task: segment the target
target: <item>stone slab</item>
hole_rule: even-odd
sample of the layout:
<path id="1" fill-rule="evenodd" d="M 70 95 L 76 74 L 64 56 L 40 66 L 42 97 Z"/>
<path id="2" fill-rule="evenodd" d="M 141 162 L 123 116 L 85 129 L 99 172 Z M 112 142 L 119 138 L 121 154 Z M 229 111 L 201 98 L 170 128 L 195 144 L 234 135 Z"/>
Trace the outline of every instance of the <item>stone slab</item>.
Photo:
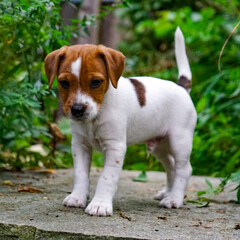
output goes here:
<path id="1" fill-rule="evenodd" d="M 145 183 L 132 181 L 132 179 L 138 176 L 140 172 L 134 171 L 123 171 L 121 177 L 117 194 L 114 200 L 114 215 L 110 217 L 93 217 L 88 215 L 81 209 L 73 208 L 69 208 L 62 205 L 62 201 L 67 194 L 71 192 L 72 184 L 72 169 L 66 170 L 55 170 L 54 174 L 41 171 L 7 172 L 0 172 L 0 239 L 6 240 L 11 239 L 18 239 L 22 240 L 35 239 L 122 239 L 157 239 L 161 240 L 180 239 L 205 239 L 228 240 L 240 239 L 240 231 L 233 228 L 240 223 L 240 205 L 229 200 L 236 200 L 236 192 L 229 192 L 233 187 L 229 186 L 226 192 L 214 197 L 214 201 L 207 208 L 197 208 L 195 204 L 186 202 L 182 208 L 178 209 L 167 209 L 158 207 L 158 201 L 153 200 L 153 196 L 164 186 L 165 180 L 165 173 L 155 172 L 148 172 L 147 174 L 149 181 Z M 186 194 L 188 198 L 196 198 L 196 192 L 207 188 L 204 177 L 191 177 Z M 91 171 L 91 190 L 90 199 L 92 198 L 101 169 L 93 168 Z M 42 193 L 18 192 L 19 185 L 41 190 Z M 218 184 L 220 179 L 212 178 L 207 178 L 214 184 Z"/>

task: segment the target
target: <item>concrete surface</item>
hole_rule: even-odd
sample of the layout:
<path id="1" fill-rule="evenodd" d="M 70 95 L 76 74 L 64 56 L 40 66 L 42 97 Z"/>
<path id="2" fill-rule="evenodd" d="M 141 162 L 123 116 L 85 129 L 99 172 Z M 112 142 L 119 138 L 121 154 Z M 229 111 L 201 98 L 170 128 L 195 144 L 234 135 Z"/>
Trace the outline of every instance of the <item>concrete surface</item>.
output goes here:
<path id="1" fill-rule="evenodd" d="M 93 217 L 86 215 L 82 209 L 68 208 L 62 205 L 62 201 L 67 194 L 70 193 L 72 186 L 72 169 L 67 170 L 56 170 L 55 173 L 48 173 L 40 171 L 10 172 L 0 172 L 0 238 L 5 240 L 12 239 L 28 240 L 29 239 L 101 239 L 163 239 L 168 240 L 172 239 L 176 240 L 183 239 L 198 239 L 225 240 L 240 239 L 240 230 L 235 229 L 240 222 L 240 205 L 229 200 L 236 200 L 235 192 L 230 192 L 231 187 L 224 193 L 214 197 L 215 201 L 205 208 L 197 208 L 195 204 L 186 202 L 181 209 L 167 209 L 158 207 L 158 202 L 152 198 L 157 191 L 161 189 L 165 182 L 165 173 L 153 172 L 147 172 L 149 182 L 144 183 L 131 181 L 138 176 L 140 172 L 134 171 L 123 171 L 122 174 L 117 194 L 114 201 L 114 215 L 111 217 Z M 188 198 L 196 198 L 196 192 L 207 188 L 204 177 L 192 177 L 188 186 L 186 194 Z M 91 199 L 93 194 L 101 169 L 94 168 L 91 172 Z M 218 179 L 208 178 L 214 184 L 220 183 Z M 20 191 L 17 191 L 26 189 L 32 188 L 33 193 Z M 42 193 L 34 193 L 35 189 L 40 190 Z"/>

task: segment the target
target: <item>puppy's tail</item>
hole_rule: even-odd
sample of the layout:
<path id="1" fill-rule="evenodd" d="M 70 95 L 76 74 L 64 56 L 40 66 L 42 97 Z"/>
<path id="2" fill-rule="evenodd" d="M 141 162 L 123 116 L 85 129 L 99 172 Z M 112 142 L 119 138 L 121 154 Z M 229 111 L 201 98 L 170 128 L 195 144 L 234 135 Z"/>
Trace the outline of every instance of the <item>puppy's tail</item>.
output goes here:
<path id="1" fill-rule="evenodd" d="M 178 85 L 179 85 L 183 87 L 190 93 L 191 87 L 191 83 L 192 75 L 189 64 L 186 52 L 185 45 L 184 37 L 179 27 L 177 27 L 175 34 L 175 53 L 178 69 Z"/>

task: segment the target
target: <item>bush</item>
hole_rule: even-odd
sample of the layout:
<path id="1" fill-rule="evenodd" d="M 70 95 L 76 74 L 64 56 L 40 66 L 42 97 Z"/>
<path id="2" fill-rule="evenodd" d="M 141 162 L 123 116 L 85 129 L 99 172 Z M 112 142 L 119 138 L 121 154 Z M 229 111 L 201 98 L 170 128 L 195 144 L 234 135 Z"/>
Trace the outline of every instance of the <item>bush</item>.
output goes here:
<path id="1" fill-rule="evenodd" d="M 85 34 L 89 34 L 88 27 L 95 24 L 96 20 L 99 20 L 116 8 L 121 7 L 126 4 L 124 0 L 114 4 L 112 7 L 106 6 L 102 9 L 100 16 L 88 15 L 83 16 L 82 20 L 72 19 L 71 26 L 65 26 L 60 15 L 61 3 L 67 2 L 74 7 L 70 0 L 63 1 L 59 0 L 4 0 L 0 2 L 0 46 L 1 56 L 0 81 L 1 85 L 0 94 L 0 126 L 2 130 L 0 133 L 0 167 L 18 169 L 25 167 L 35 167 L 44 164 L 45 167 L 67 167 L 72 166 L 72 158 L 70 144 L 70 127 L 67 119 L 61 119 L 57 124 L 53 123 L 53 112 L 57 109 L 58 105 L 56 82 L 54 82 L 52 90 L 48 89 L 47 79 L 43 70 L 44 58 L 48 53 L 65 45 L 68 45 L 71 38 Z M 98 153 L 94 153 L 95 165 L 102 165 L 103 161 L 102 155 Z M 82 0 L 77 7 L 81 8 Z"/>
<path id="2" fill-rule="evenodd" d="M 240 105 L 239 101 L 240 93 L 239 79 L 240 71 L 238 66 L 240 55 L 239 48 L 240 36 L 237 31 L 227 44 L 222 57 L 222 74 L 217 70 L 217 60 L 222 46 L 237 22 L 240 5 L 237 1 L 186 1 L 184 7 L 181 0 L 174 1 L 168 0 L 161 1 L 149 0 L 122 0 L 121 3 L 129 5 L 121 13 L 123 20 L 121 24 L 126 39 L 120 43 L 120 50 L 127 56 L 125 75 L 149 75 L 166 79 L 177 80 L 177 71 L 174 57 L 173 44 L 174 29 L 179 25 L 184 33 L 193 76 L 193 86 L 191 94 L 199 116 L 194 138 L 194 145 L 191 159 L 195 174 L 224 176 L 240 168 L 240 140 L 239 115 Z M 0 128 L 0 166 L 10 166 L 19 169 L 25 166 L 38 166 L 40 162 L 49 167 L 66 167 L 72 164 L 72 160 L 69 143 L 70 139 L 69 126 L 66 120 L 62 120 L 58 124 L 61 130 L 65 133 L 67 141 L 57 145 L 55 144 L 65 137 L 59 137 L 52 124 L 53 118 L 52 112 L 57 108 L 58 99 L 54 96 L 56 89 L 48 90 L 46 77 L 43 70 L 43 61 L 46 54 L 68 43 L 71 37 L 78 32 L 77 23 L 87 33 L 87 24 L 95 22 L 92 16 L 89 22 L 87 16 L 80 22 L 75 20 L 70 27 L 64 26 L 60 14 L 60 0 L 33 0 L 27 1 L 2 0 L 0 4 L 0 58 L 1 62 L 0 75 Z M 152 157 L 148 158 L 144 145 L 128 147 L 124 168 L 141 170 L 162 169 L 161 165 Z M 98 153 L 94 153 L 93 158 L 95 166 L 103 166 L 103 156 Z M 44 147 L 40 152 L 34 150 L 32 146 L 38 144 Z M 107 7 L 106 12 L 112 9 Z"/>
<path id="3" fill-rule="evenodd" d="M 0 166 L 11 166 L 18 169 L 24 166 L 37 166 L 40 160 L 48 167 L 53 165 L 53 153 L 49 147 L 54 139 L 50 133 L 50 127 L 49 123 L 52 119 L 52 110 L 56 108 L 57 104 L 57 100 L 53 99 L 54 91 L 48 90 L 47 81 L 43 71 L 44 58 L 47 53 L 68 43 L 73 34 L 77 29 L 77 22 L 70 27 L 64 26 L 60 14 L 60 0 L 34 0 L 26 1 L 4 0 L 0 2 L 0 49 L 1 53 L 0 58 L 1 63 L 0 74 L 0 127 L 2 130 L 0 134 Z M 41 143 L 45 146 L 42 152 L 46 151 L 47 155 L 31 150 L 30 145 Z M 47 102 L 51 104 L 43 104 Z"/>
<path id="4" fill-rule="evenodd" d="M 182 1 L 149 1 L 141 0 L 132 2 L 129 7 L 122 11 L 122 17 L 125 21 L 125 25 L 121 25 L 125 33 L 126 39 L 120 43 L 120 49 L 127 57 L 126 75 L 149 75 L 165 79 L 177 80 L 177 72 L 173 47 L 174 40 L 173 38 L 176 27 L 180 26 L 185 36 L 186 44 L 191 67 L 193 75 L 193 85 L 191 95 L 198 113 L 198 121 L 194 137 L 194 142 L 191 160 L 194 174 L 223 176 L 232 172 L 240 168 L 240 130 L 239 126 L 240 94 L 240 87 L 239 83 L 240 73 L 239 65 L 240 59 L 240 52 L 239 47 L 240 35 L 237 31 L 227 44 L 222 57 L 223 72 L 219 73 L 217 66 L 217 62 L 220 51 L 225 41 L 233 29 L 237 22 L 240 5 L 237 1 L 212 1 L 208 2 L 190 1 L 187 7 L 183 7 Z M 137 147 L 134 161 L 142 161 L 142 154 L 139 154 L 141 147 Z M 128 162 L 124 164 L 127 166 Z"/>

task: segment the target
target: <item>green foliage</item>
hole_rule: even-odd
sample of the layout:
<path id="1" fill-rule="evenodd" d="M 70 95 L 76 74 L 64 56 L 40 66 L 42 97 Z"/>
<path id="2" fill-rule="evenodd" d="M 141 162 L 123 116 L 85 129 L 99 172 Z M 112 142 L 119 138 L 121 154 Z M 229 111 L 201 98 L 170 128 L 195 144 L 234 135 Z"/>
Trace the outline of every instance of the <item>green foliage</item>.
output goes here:
<path id="1" fill-rule="evenodd" d="M 205 181 L 209 188 L 208 189 L 197 192 L 198 199 L 186 199 L 186 201 L 197 205 L 195 206 L 199 208 L 206 207 L 214 200 L 212 200 L 208 197 L 214 196 L 222 192 L 226 189 L 226 185 L 229 184 L 228 187 L 231 187 L 231 191 L 237 191 L 237 203 L 240 203 L 240 170 L 238 170 L 238 171 L 228 175 L 228 176 L 222 179 L 219 185 L 215 186 L 213 186 L 211 182 L 206 178 Z M 203 197 L 203 195 L 207 195 L 207 197 Z"/>
<path id="2" fill-rule="evenodd" d="M 206 183 L 209 187 L 209 189 L 201 191 L 198 192 L 198 196 L 201 196 L 206 194 L 211 195 L 216 195 L 224 191 L 225 188 L 228 182 L 230 181 L 236 185 L 234 189 L 231 190 L 233 191 L 237 191 L 237 202 L 240 203 L 240 170 L 238 171 L 233 173 L 224 178 L 219 185 L 214 187 L 208 179 L 206 179 Z"/>
<path id="3" fill-rule="evenodd" d="M 133 179 L 133 181 L 142 182 L 147 182 L 148 181 L 147 176 L 145 171 L 142 171 L 139 175 L 139 176 Z"/>
<path id="4" fill-rule="evenodd" d="M 156 160 L 153 156 L 148 154 L 146 150 L 146 145 L 142 145 L 136 145 L 128 147 L 126 154 L 124 163 L 123 167 L 124 169 L 135 170 L 143 171 L 154 170 L 164 170 L 159 161 Z"/>
<path id="5" fill-rule="evenodd" d="M 16 168 L 21 168 L 21 162 L 26 156 L 27 149 L 29 146 L 29 142 L 31 138 L 37 139 L 41 135 L 49 137 L 51 136 L 48 131 L 47 127 L 42 124 L 46 121 L 45 115 L 40 111 L 41 103 L 37 100 L 50 93 L 44 86 L 38 88 L 34 87 L 34 85 L 28 82 L 26 78 L 20 82 L 14 81 L 8 83 L 7 87 L 0 89 L 0 107 L 1 111 L 0 118 L 0 127 L 2 130 L 0 134 L 0 142 L 2 146 L 1 149 L 0 154 L 6 151 L 11 150 L 11 154 L 8 154 L 9 158 L 4 158 L 4 163 L 7 159 L 9 162 L 13 161 Z M 37 159 L 39 156 L 29 153 L 33 158 L 31 158 L 31 163 L 35 155 Z M 12 91 L 13 88 L 16 91 Z"/>
<path id="6" fill-rule="evenodd" d="M 35 167 L 42 163 L 47 167 L 67 167 L 72 166 L 72 159 L 70 143 L 71 142 L 70 129 L 68 120 L 62 119 L 57 123 L 59 128 L 66 138 L 65 142 L 59 142 L 52 134 L 51 123 L 53 120 L 53 112 L 58 108 L 58 100 L 55 93 L 57 85 L 55 81 L 53 85 L 53 90 L 49 90 L 47 84 L 47 80 L 43 70 L 44 58 L 48 53 L 65 45 L 68 45 L 72 37 L 83 36 L 83 34 L 89 34 L 88 27 L 95 24 L 96 20 L 103 17 L 115 8 L 120 7 L 127 4 L 128 0 L 123 0 L 111 7 L 104 9 L 98 17 L 92 14 L 83 16 L 82 20 L 72 19 L 71 26 L 64 25 L 60 12 L 62 3 L 67 2 L 73 7 L 77 7 L 71 1 L 51 0 L 2 0 L 0 3 L 0 49 L 1 53 L 0 58 L 1 63 L 0 74 L 0 126 L 2 131 L 0 133 L 0 167 L 8 167 L 19 169 L 26 167 Z M 103 159 L 102 155 L 98 153 L 94 153 L 94 157 L 95 165 L 99 166 L 103 164 Z M 81 8 L 82 0 L 79 5 Z M 33 150 L 37 147 L 38 150 Z"/>
<path id="7" fill-rule="evenodd" d="M 60 0 L 32 0 L 28 1 L 22 0 L 4 0 L 0 2 L 0 60 L 1 64 L 0 73 L 0 126 L 1 130 L 0 135 L 0 166 L 11 166 L 20 170 L 24 166 L 37 166 L 40 161 L 47 166 L 51 166 L 57 158 L 53 155 L 49 149 L 49 145 L 52 137 L 49 131 L 48 121 L 52 120 L 52 111 L 57 104 L 57 100 L 53 101 L 54 91 L 49 91 L 46 82 L 46 77 L 42 77 L 44 58 L 47 53 L 68 43 L 70 39 L 77 29 L 77 22 L 70 27 L 64 26 L 60 15 Z M 44 144 L 48 155 L 44 157 L 41 153 L 32 151 L 30 146 L 39 143 Z"/>
<path id="8" fill-rule="evenodd" d="M 220 193 L 223 192 L 224 188 L 227 183 L 227 182 L 229 179 L 229 177 L 225 178 L 224 178 L 218 186 L 214 187 L 213 186 L 209 180 L 207 178 L 205 179 L 206 183 L 209 187 L 209 189 L 201 191 L 200 191 L 196 194 L 199 196 L 206 194 L 215 195 Z"/>
<path id="9" fill-rule="evenodd" d="M 221 61 L 223 71 L 219 74 L 217 64 L 218 56 L 225 41 L 239 20 L 239 13 L 240 5 L 238 1 L 203 1 L 200 5 L 198 1 L 189 1 L 184 4 L 180 1 L 164 0 L 166 1 L 141 0 L 133 2 L 121 12 L 122 18 L 126 19 L 125 24 L 121 24 L 126 39 L 119 44 L 120 49 L 127 57 L 125 74 L 130 76 L 137 75 L 148 75 L 166 79 L 177 80 L 177 72 L 174 53 L 174 33 L 177 26 L 181 28 L 185 36 L 186 46 L 193 75 L 193 84 L 191 96 L 198 112 L 198 121 L 195 133 L 191 161 L 193 168 L 193 174 L 223 176 L 235 171 L 240 168 L 240 130 L 239 126 L 240 114 L 240 70 L 239 66 L 240 58 L 239 44 L 240 36 L 238 29 L 226 45 Z M 134 146 L 135 152 L 131 149 L 127 150 L 135 157 L 131 162 L 138 162 L 141 147 Z M 128 156 L 127 154 L 125 165 L 128 165 Z M 147 162 L 141 169 L 145 170 Z"/>
<path id="10" fill-rule="evenodd" d="M 217 67 L 217 61 L 222 46 L 239 19 L 240 3 L 235 0 L 230 2 L 225 0 L 209 1 L 185 1 L 184 6 L 181 0 L 174 1 L 170 0 L 159 1 L 151 0 L 124 0 L 120 2 L 127 7 L 120 10 L 121 15 L 124 20 L 121 24 L 126 39 L 120 43 L 120 49 L 127 57 L 125 75 L 149 75 L 166 79 L 177 80 L 177 71 L 174 57 L 173 44 L 173 38 L 176 27 L 180 26 L 185 36 L 186 44 L 193 74 L 193 86 L 191 94 L 199 116 L 194 138 L 194 145 L 191 159 L 195 174 L 214 175 L 221 176 L 230 174 L 240 168 L 240 130 L 239 126 L 240 94 L 240 72 L 238 64 L 240 59 L 240 35 L 238 29 L 234 34 L 226 46 L 221 60 L 223 72 L 219 73 Z M 37 166 L 41 161 L 46 166 L 69 167 L 72 163 L 70 144 L 69 126 L 66 120 L 59 121 L 58 126 L 67 137 L 67 141 L 57 144 L 56 149 L 52 149 L 52 137 L 49 130 L 49 122 L 53 121 L 52 113 L 57 107 L 57 100 L 53 91 L 48 90 L 46 77 L 43 73 L 43 61 L 46 54 L 68 43 L 71 37 L 77 35 L 79 31 L 77 24 L 87 35 L 89 26 L 113 9 L 106 7 L 98 18 L 93 15 L 85 16 L 82 21 L 74 20 L 69 28 L 65 26 L 60 16 L 60 0 L 2 0 L 0 4 L 0 59 L 1 63 L 0 74 L 0 128 L 0 166 L 12 166 L 19 169 L 24 166 Z M 164 169 L 151 155 L 148 159 L 146 149 L 144 145 L 128 147 L 124 168 L 142 170 L 142 171 Z M 93 161 L 95 166 L 102 166 L 104 161 L 102 153 L 93 152 Z M 41 144 L 46 154 L 35 152 L 30 148 L 34 144 Z"/>

